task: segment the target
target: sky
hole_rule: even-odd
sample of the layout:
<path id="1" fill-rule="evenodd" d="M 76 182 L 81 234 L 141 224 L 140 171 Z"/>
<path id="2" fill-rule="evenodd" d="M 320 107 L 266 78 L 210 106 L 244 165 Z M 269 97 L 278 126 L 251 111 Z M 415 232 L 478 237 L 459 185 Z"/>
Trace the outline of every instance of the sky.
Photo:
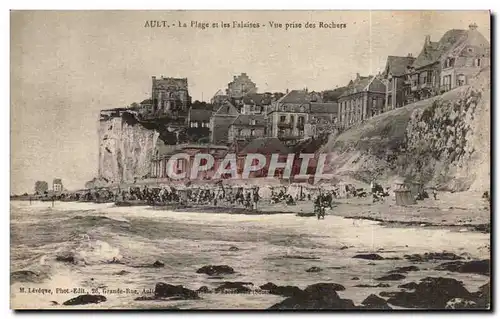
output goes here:
<path id="1" fill-rule="evenodd" d="M 476 23 L 480 32 L 490 41 L 490 17 L 487 11 L 232 11 L 11 11 L 11 194 L 33 191 L 35 180 L 45 180 L 50 184 L 54 178 L 62 178 L 65 187 L 69 189 L 83 188 L 85 182 L 96 176 L 98 167 L 98 138 L 97 131 L 99 110 L 126 106 L 150 97 L 152 76 L 179 77 L 188 78 L 189 92 L 194 100 L 208 100 L 220 89 L 225 89 L 234 76 L 245 71 L 256 84 L 260 92 L 272 92 L 306 88 L 319 91 L 346 85 L 358 72 L 362 75 L 375 74 L 383 70 L 388 55 L 406 56 L 410 52 L 416 57 L 421 49 L 426 35 L 430 35 L 432 41 L 437 41 L 448 29 L 467 29 L 469 24 Z M 258 23 L 266 27 L 254 28 L 191 28 L 191 21 L 208 24 L 235 21 Z M 150 20 L 167 21 L 170 28 L 153 28 L 145 26 Z M 319 22 L 345 24 L 345 28 L 319 28 Z M 284 30 L 286 24 L 301 23 L 302 27 Z M 284 28 L 271 28 L 270 22 L 281 23 Z M 304 28 L 307 22 L 315 24 L 316 28 Z M 179 22 L 188 24 L 186 28 L 178 27 Z"/>

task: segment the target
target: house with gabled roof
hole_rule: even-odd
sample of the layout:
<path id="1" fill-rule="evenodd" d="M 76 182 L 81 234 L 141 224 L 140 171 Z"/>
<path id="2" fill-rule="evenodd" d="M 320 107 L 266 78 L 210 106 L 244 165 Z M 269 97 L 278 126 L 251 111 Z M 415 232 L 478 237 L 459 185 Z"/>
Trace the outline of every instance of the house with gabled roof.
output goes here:
<path id="1" fill-rule="evenodd" d="M 348 127 L 356 123 L 358 123 L 375 115 L 382 113 L 385 104 L 386 88 L 380 76 L 360 76 L 358 73 L 355 79 L 350 81 L 345 92 L 339 97 L 339 125 L 342 127 Z"/>
<path id="2" fill-rule="evenodd" d="M 486 38 L 477 30 L 477 24 L 471 24 L 466 32 L 464 32 L 458 41 L 452 46 L 440 57 L 439 62 L 441 66 L 440 83 L 440 92 L 447 91 L 459 86 L 468 84 L 470 79 L 476 75 L 482 69 L 490 66 L 490 44 Z"/>
<path id="3" fill-rule="evenodd" d="M 218 144 L 226 144 L 230 141 L 228 139 L 229 129 L 231 125 L 234 121 L 240 114 L 234 105 L 226 99 L 223 103 L 212 116 L 210 119 L 210 139 L 211 143 Z"/>
<path id="4" fill-rule="evenodd" d="M 406 103 L 409 103 L 436 95 L 451 89 L 459 85 L 467 84 L 467 79 L 481 68 L 481 62 L 489 64 L 490 45 L 486 39 L 478 32 L 476 24 L 471 24 L 468 30 L 456 29 L 452 29 L 446 32 L 438 42 L 431 42 L 430 36 L 426 36 L 422 50 L 407 73 L 405 82 L 406 90 Z"/>
<path id="5" fill-rule="evenodd" d="M 413 54 L 408 54 L 408 56 L 388 56 L 387 61 L 382 75 L 386 87 L 385 110 L 390 110 L 404 105 L 405 97 L 405 90 L 404 83 L 406 74 L 413 64 L 416 58 L 411 55 Z"/>
<path id="6" fill-rule="evenodd" d="M 265 114 L 268 107 L 271 105 L 273 96 L 272 94 L 260 93 L 250 93 L 242 98 L 242 105 L 241 114 Z"/>
<path id="7" fill-rule="evenodd" d="M 303 138 L 305 134 L 304 129 L 309 117 L 309 104 L 313 98 L 312 99 L 307 89 L 303 90 L 292 90 L 275 102 L 274 102 L 267 115 L 268 117 L 270 133 L 270 136 L 284 140 L 291 140 Z"/>

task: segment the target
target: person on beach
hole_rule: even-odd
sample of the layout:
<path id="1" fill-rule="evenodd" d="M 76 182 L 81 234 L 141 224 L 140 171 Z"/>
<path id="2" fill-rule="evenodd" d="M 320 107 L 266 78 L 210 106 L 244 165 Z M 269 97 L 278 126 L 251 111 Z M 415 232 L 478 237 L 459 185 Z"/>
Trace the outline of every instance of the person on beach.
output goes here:
<path id="1" fill-rule="evenodd" d="M 432 193 L 435 201 L 436 199 L 437 201 L 437 192 L 435 188 L 432 189 Z"/>

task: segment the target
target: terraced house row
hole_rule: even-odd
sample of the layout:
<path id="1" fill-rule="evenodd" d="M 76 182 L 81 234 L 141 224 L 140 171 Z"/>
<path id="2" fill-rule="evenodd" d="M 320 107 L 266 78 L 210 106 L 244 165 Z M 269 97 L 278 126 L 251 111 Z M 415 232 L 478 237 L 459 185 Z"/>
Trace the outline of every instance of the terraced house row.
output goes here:
<path id="1" fill-rule="evenodd" d="M 438 42 L 432 42 L 430 36 L 425 37 L 421 52 L 415 57 L 411 54 L 404 56 L 389 56 L 383 72 L 375 76 L 358 76 L 347 85 L 347 90 L 339 99 L 339 122 L 341 127 L 347 127 L 378 114 L 424 99 L 432 97 L 466 84 L 483 68 L 490 66 L 490 43 L 477 29 L 477 24 L 471 24 L 467 30 L 453 29 L 446 32 Z"/>

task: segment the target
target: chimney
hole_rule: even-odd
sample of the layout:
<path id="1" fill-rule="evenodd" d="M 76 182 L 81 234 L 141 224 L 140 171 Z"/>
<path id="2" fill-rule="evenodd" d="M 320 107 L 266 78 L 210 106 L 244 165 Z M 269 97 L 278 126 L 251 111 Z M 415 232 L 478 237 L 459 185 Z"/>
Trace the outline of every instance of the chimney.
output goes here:
<path id="1" fill-rule="evenodd" d="M 477 28 L 477 24 L 475 23 L 473 23 L 469 25 L 469 29 L 472 30 L 476 30 Z"/>
<path id="2" fill-rule="evenodd" d="M 356 79 L 359 79 L 360 78 L 360 74 L 358 73 L 356 73 Z"/>
<path id="3" fill-rule="evenodd" d="M 289 93 L 289 89 L 287 88 L 286 90 L 286 94 L 288 94 Z"/>
<path id="4" fill-rule="evenodd" d="M 426 35 L 425 40 L 425 44 L 426 46 L 430 44 L 431 40 L 430 39 L 430 35 Z"/>
<path id="5" fill-rule="evenodd" d="M 408 53 L 407 57 L 413 57 L 412 53 Z"/>

